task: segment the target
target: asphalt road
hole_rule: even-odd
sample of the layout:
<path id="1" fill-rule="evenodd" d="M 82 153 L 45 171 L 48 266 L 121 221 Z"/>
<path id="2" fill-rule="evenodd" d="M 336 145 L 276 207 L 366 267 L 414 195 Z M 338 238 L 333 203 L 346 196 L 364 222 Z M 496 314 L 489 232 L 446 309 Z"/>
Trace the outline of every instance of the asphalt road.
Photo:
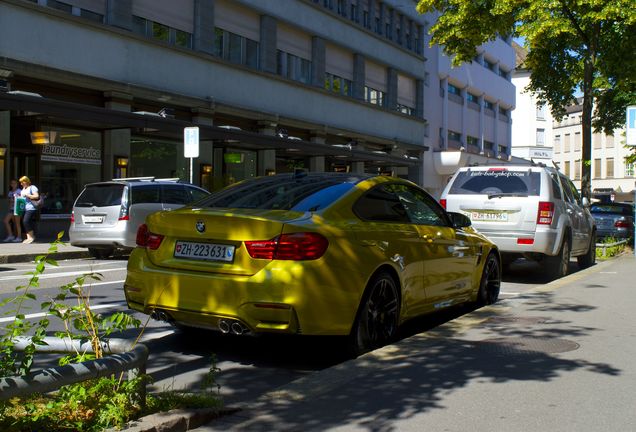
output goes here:
<path id="1" fill-rule="evenodd" d="M 296 337 L 241 337 L 217 334 L 213 332 L 193 330 L 187 333 L 176 331 L 168 324 L 146 319 L 145 315 L 135 314 L 146 326 L 141 340 L 151 349 L 148 372 L 155 380 L 150 390 L 165 390 L 194 389 L 198 387 L 211 367 L 218 368 L 217 379 L 221 394 L 227 403 L 242 402 L 254 399 L 272 389 L 286 384 L 312 372 L 332 366 L 345 360 L 342 338 Z M 107 260 L 95 260 L 89 259 L 60 261 L 58 267 L 49 267 L 39 279 L 39 286 L 30 289 L 37 295 L 37 301 L 30 304 L 25 312 L 30 319 L 37 319 L 42 316 L 38 303 L 58 292 L 59 286 L 70 283 L 77 277 L 89 272 L 101 273 L 101 280 L 91 282 L 89 289 L 92 309 L 102 314 L 127 309 L 122 289 L 125 276 L 126 256 Z M 517 262 L 504 276 L 501 298 L 514 297 L 546 282 L 541 268 L 537 263 Z M 6 264 L 0 267 L 0 300 L 14 295 L 16 286 L 28 284 L 29 277 L 26 273 L 33 271 L 33 263 Z M 401 329 L 404 337 L 433 328 L 464 313 L 464 309 L 455 309 L 409 323 Z M 0 307 L 0 325 L 11 319 L 10 306 Z M 44 366 L 52 365 L 53 360 L 48 356 L 38 364 Z M 138 330 L 129 330 L 123 337 L 133 338 L 137 336 Z M 61 325 L 51 325 L 51 331 L 62 329 Z M 571 266 L 571 272 L 578 271 L 574 261 Z"/>

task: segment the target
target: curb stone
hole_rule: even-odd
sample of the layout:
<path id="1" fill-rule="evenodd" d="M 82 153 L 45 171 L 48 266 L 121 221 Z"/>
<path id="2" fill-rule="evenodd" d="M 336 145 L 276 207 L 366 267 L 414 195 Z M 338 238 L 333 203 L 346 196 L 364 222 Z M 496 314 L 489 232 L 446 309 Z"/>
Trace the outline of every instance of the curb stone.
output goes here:
<path id="1" fill-rule="evenodd" d="M 213 420 L 223 416 L 236 413 L 240 409 L 236 408 L 231 408 L 219 409 L 207 408 L 205 409 L 179 409 L 152 414 L 130 422 L 121 429 L 113 428 L 105 430 L 108 432 L 125 431 L 130 432 L 185 432 L 199 427 Z"/>

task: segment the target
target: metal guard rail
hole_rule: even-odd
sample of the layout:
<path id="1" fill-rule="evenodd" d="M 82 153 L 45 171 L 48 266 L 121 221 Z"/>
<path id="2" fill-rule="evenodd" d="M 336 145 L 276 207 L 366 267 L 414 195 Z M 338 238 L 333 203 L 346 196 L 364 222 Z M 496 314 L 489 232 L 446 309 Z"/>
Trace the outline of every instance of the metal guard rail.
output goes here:
<path id="1" fill-rule="evenodd" d="M 602 255 L 605 256 L 606 254 L 606 249 L 610 247 L 613 247 L 618 246 L 622 244 L 628 244 L 628 239 L 624 239 L 613 243 L 596 243 L 596 248 L 598 248 L 602 249 Z"/>
<path id="2" fill-rule="evenodd" d="M 36 393 L 42 394 L 57 390 L 63 386 L 127 371 L 129 380 L 145 374 L 149 351 L 145 345 L 138 343 L 133 346 L 129 341 L 121 339 L 112 339 L 108 342 L 103 344 L 102 347 L 106 356 L 99 359 L 40 370 L 24 376 L 0 378 L 0 401 Z M 44 338 L 46 345 L 36 345 L 36 352 L 93 352 L 92 346 L 88 342 L 82 343 L 77 340 L 48 337 Z M 15 349 L 22 350 L 31 343 L 30 338 L 20 337 L 15 340 Z M 145 404 L 145 382 L 140 385 L 139 392 L 140 404 Z"/>

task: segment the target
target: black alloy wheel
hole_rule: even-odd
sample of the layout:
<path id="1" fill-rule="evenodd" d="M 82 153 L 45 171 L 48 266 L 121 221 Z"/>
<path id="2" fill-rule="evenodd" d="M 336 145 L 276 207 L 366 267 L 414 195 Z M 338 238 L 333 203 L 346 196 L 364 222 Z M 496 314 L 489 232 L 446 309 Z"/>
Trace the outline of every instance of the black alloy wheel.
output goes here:
<path id="1" fill-rule="evenodd" d="M 477 302 L 478 306 L 481 306 L 493 304 L 497 302 L 499 296 L 501 283 L 501 266 L 498 259 L 494 253 L 490 253 L 487 258 L 483 270 L 480 285 L 477 298 Z"/>
<path id="2" fill-rule="evenodd" d="M 393 341 L 397 333 L 400 305 L 399 289 L 393 277 L 386 272 L 381 272 L 372 279 L 368 286 L 360 306 L 357 318 L 352 331 L 352 354 L 356 356 L 388 344 Z"/>

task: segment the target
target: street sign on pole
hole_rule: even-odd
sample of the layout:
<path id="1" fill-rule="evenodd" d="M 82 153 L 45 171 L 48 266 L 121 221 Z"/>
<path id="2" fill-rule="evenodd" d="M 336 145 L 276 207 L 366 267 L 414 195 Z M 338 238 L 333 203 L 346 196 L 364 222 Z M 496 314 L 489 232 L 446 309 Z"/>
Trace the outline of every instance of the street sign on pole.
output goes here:
<path id="1" fill-rule="evenodd" d="M 636 146 L 636 106 L 628 106 L 626 112 L 626 144 L 632 146 Z"/>
<path id="2" fill-rule="evenodd" d="M 199 127 L 184 127 L 184 157 L 190 158 L 190 173 L 189 175 L 191 184 L 193 181 L 193 158 L 199 157 Z"/>

